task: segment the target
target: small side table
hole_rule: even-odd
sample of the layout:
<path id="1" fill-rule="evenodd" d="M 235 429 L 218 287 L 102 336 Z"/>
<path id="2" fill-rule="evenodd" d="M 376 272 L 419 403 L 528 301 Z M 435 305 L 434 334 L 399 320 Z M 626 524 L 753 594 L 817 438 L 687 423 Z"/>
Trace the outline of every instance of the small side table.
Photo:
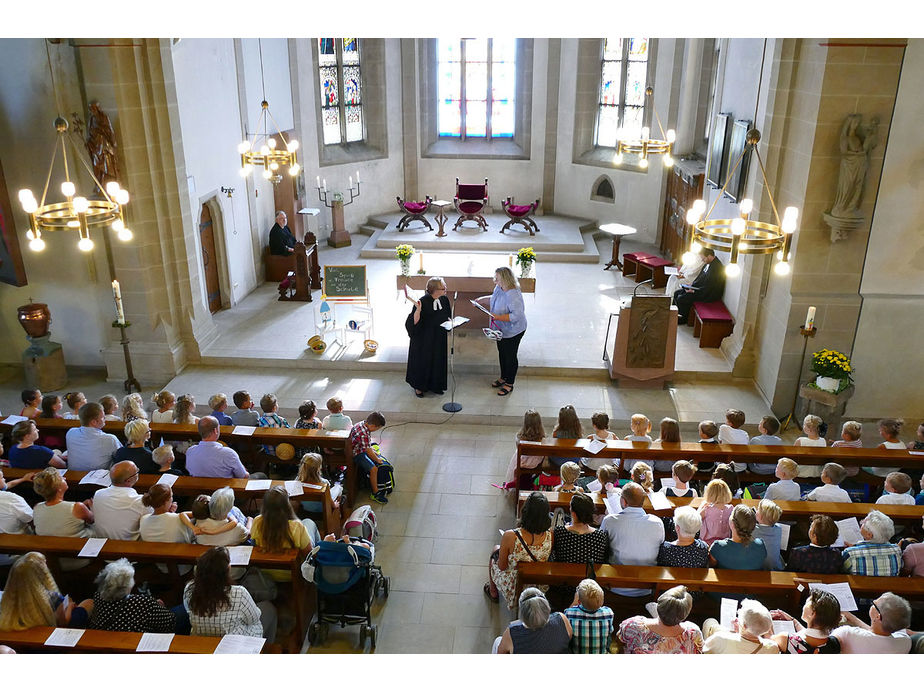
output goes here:
<path id="1" fill-rule="evenodd" d="M 624 268 L 619 260 L 619 251 L 622 237 L 635 234 L 637 231 L 635 228 L 616 223 L 610 223 L 599 226 L 599 230 L 606 234 L 611 236 L 613 240 L 611 261 L 605 265 L 604 270 L 609 270 L 614 264 L 621 270 Z"/>
<path id="2" fill-rule="evenodd" d="M 435 218 L 438 226 L 438 230 L 437 237 L 443 237 L 449 235 L 444 232 L 444 226 L 448 218 L 444 212 L 445 208 L 452 204 L 451 201 L 443 200 L 433 200 L 430 205 L 438 208 L 438 213 Z"/>

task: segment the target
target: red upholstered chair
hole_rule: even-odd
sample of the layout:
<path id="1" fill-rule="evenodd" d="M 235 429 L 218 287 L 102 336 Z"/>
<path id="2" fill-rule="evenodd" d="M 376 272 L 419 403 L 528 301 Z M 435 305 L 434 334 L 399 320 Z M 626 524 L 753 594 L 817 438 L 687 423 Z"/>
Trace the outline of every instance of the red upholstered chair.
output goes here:
<path id="1" fill-rule="evenodd" d="M 500 231 L 503 234 L 505 230 L 509 228 L 514 224 L 519 224 L 525 227 L 533 237 L 539 231 L 538 227 L 530 216 L 538 207 L 540 201 L 538 198 L 535 202 L 528 205 L 514 205 L 512 197 L 508 197 L 502 203 L 503 210 L 509 218 Z"/>
<path id="2" fill-rule="evenodd" d="M 470 220 L 475 221 L 483 231 L 487 232 L 487 223 L 481 213 L 488 202 L 488 179 L 484 178 L 484 184 L 459 184 L 459 178 L 456 178 L 456 194 L 453 200 L 454 207 L 461 215 L 453 227 L 454 231 L 465 221 Z"/>
<path id="3" fill-rule="evenodd" d="M 398 222 L 397 227 L 398 231 L 402 232 L 412 220 L 418 219 L 422 221 L 428 229 L 432 230 L 432 226 L 424 215 L 429 212 L 432 200 L 428 194 L 424 202 L 410 201 L 403 201 L 400 196 L 396 196 L 399 209 L 405 213 L 404 217 Z"/>

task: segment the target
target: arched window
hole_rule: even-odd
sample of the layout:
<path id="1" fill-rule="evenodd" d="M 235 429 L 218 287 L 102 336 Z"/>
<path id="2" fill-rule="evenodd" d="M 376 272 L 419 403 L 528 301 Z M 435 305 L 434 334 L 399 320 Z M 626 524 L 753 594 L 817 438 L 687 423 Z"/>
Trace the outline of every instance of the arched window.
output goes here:
<path id="1" fill-rule="evenodd" d="M 324 145 L 339 144 L 362 141 L 364 137 L 364 127 L 362 101 L 362 83 L 360 65 L 359 38 L 318 38 L 318 61 L 323 140 Z"/>
<path id="2" fill-rule="evenodd" d="M 609 177 L 604 175 L 599 177 L 592 186 L 591 195 L 591 200 L 611 203 L 615 201 L 615 193 L 613 185 Z"/>
<path id="3" fill-rule="evenodd" d="M 513 138 L 515 127 L 516 61 L 516 39 L 473 39 L 438 39 L 437 44 L 437 76 L 438 87 L 437 128 L 439 137 L 468 138 Z"/>
<path id="4" fill-rule="evenodd" d="M 645 110 L 645 90 L 648 83 L 648 73 L 650 40 L 646 38 L 605 38 L 603 45 L 603 53 L 601 63 L 601 75 L 594 144 L 603 147 L 615 147 L 617 143 L 617 133 L 620 128 L 638 132 L 647 120 Z"/>

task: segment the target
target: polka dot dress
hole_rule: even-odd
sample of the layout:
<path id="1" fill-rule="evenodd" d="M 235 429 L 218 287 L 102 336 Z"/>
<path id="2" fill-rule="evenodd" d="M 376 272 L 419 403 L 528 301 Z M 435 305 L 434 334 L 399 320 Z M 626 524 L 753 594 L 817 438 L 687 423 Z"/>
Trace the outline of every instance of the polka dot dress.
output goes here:
<path id="1" fill-rule="evenodd" d="M 173 632 L 175 627 L 175 614 L 151 597 L 143 594 L 130 594 L 121 600 L 103 600 L 98 591 L 94 596 L 94 606 L 90 622 L 90 628 L 111 631 L 148 632 Z"/>
<path id="2" fill-rule="evenodd" d="M 594 563 L 605 563 L 609 549 L 609 539 L 607 534 L 599 529 L 587 534 L 578 534 L 569 530 L 563 526 L 558 526 L 554 532 L 553 555 L 551 559 L 558 562 L 583 563 L 590 561 Z"/>

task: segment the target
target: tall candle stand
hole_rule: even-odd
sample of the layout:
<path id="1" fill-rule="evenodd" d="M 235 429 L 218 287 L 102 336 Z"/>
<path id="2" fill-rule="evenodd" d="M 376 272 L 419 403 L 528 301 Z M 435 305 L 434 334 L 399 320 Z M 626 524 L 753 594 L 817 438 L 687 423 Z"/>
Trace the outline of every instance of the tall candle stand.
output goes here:
<path id="1" fill-rule="evenodd" d="M 117 311 L 117 318 L 111 325 L 120 329 L 121 342 L 126 370 L 126 378 L 123 383 L 123 387 L 126 392 L 131 393 L 133 387 L 140 393 L 142 389 L 134 375 L 129 347 L 130 341 L 127 335 L 126 328 L 131 325 L 125 319 L 121 299 L 120 286 L 116 278 L 113 255 L 108 233 L 102 233 L 110 277 L 113 283 L 113 293 Z"/>
<path id="2" fill-rule="evenodd" d="M 333 193 L 333 199 L 329 201 L 326 179 L 317 178 L 317 189 L 320 201 L 331 210 L 332 226 L 332 231 L 328 240 L 328 245 L 335 248 L 351 246 L 351 237 L 345 228 L 343 207 L 352 203 L 360 194 L 360 180 L 359 171 L 357 171 L 355 189 L 351 175 L 349 179 L 349 191 L 350 197 L 349 201 L 344 201 L 342 193 Z"/>
<path id="3" fill-rule="evenodd" d="M 817 332 L 817 328 L 814 324 L 808 323 L 811 325 L 807 330 L 805 325 L 800 326 L 800 334 L 804 337 L 804 342 L 801 356 L 799 373 L 795 387 L 795 391 L 789 415 L 784 420 L 781 426 L 781 430 L 785 431 L 793 422 L 795 415 L 802 375 L 804 370 L 804 362 L 809 338 L 813 338 Z M 813 319 L 814 316 L 814 310 L 810 314 Z M 797 421 L 796 426 L 801 429 L 801 427 Z"/>

